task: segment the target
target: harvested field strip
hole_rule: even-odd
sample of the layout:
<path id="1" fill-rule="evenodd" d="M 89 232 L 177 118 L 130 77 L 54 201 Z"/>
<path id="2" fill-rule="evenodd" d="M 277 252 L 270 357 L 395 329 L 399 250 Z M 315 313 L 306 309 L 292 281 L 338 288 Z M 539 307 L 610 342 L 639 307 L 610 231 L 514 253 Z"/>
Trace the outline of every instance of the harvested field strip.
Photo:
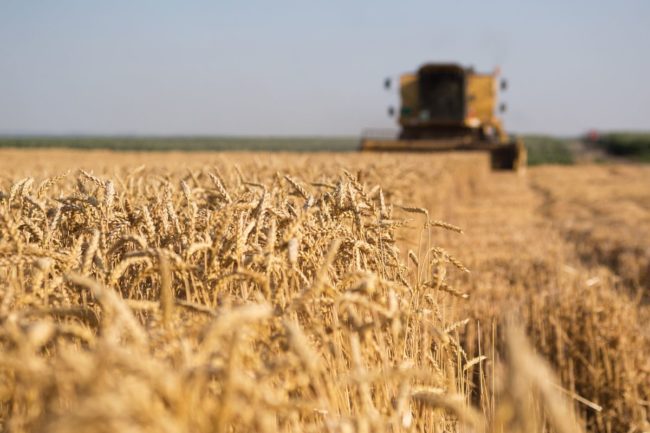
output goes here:
<path id="1" fill-rule="evenodd" d="M 479 354 L 478 341 L 482 342 L 484 352 L 492 345 L 499 346 L 501 338 L 498 334 L 495 341 L 492 323 L 501 323 L 513 316 L 524 322 L 537 350 L 553 363 L 568 390 L 602 407 L 601 412 L 581 403 L 575 404 L 590 431 L 623 431 L 630 428 L 642 431 L 647 425 L 650 390 L 650 363 L 646 355 L 650 350 L 650 333 L 645 325 L 650 318 L 650 311 L 629 294 L 638 286 L 619 276 L 619 271 L 633 271 L 639 267 L 606 267 L 596 258 L 585 262 L 583 256 L 588 248 L 595 251 L 607 247 L 608 243 L 593 236 L 588 247 L 576 242 L 563 226 L 574 215 L 572 201 L 563 197 L 547 212 L 548 198 L 532 185 L 557 186 L 556 194 L 568 191 L 590 203 L 599 202 L 586 196 L 594 191 L 588 183 L 578 183 L 574 179 L 599 168 L 569 167 L 532 168 L 525 179 L 506 174 L 492 174 L 472 197 L 447 209 L 444 218 L 464 226 L 466 236 L 449 238 L 439 242 L 450 251 L 463 251 L 462 257 L 473 273 L 454 285 L 470 287 L 471 302 L 459 306 L 459 316 L 471 318 L 464 341 L 470 357 Z M 641 237 L 649 226 L 642 221 L 643 211 L 629 216 L 639 215 L 633 224 L 610 224 L 610 220 L 595 213 L 589 208 L 581 207 L 580 221 L 596 232 L 611 233 L 607 242 L 619 238 L 621 243 L 631 242 L 631 255 L 635 261 L 646 260 L 635 248 L 639 239 L 633 239 L 637 227 Z M 596 193 L 607 200 L 628 192 L 628 199 L 642 206 L 642 196 L 649 192 L 638 184 L 640 177 L 634 177 L 623 167 L 628 176 L 616 177 L 617 170 L 600 172 L 607 180 L 608 189 Z M 615 209 L 615 203 L 608 203 L 607 209 Z"/>
<path id="2" fill-rule="evenodd" d="M 650 189 L 648 185 L 650 170 L 647 166 L 618 166 L 594 166 L 584 167 L 580 170 L 560 170 L 556 167 L 539 168 L 531 173 L 531 185 L 545 195 L 545 203 L 541 209 L 560 231 L 573 242 L 579 255 L 591 265 L 601 264 L 608 267 L 623 279 L 623 283 L 635 291 L 642 291 L 645 297 L 650 296 Z"/>

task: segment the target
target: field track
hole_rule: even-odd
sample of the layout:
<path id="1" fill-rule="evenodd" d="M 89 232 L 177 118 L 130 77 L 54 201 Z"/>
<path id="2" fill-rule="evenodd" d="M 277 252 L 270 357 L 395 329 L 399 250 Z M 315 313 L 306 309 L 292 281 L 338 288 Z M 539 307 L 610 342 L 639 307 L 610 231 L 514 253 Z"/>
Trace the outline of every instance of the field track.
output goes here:
<path id="1" fill-rule="evenodd" d="M 153 176 L 176 178 L 192 170 L 218 166 L 231 186 L 239 174 L 250 183 L 266 184 L 286 174 L 307 188 L 307 194 L 318 189 L 318 183 L 341 176 L 344 168 L 369 190 L 379 184 L 388 201 L 395 205 L 395 215 L 410 221 L 407 227 L 398 230 L 397 245 L 413 281 L 425 280 L 428 269 L 408 257 L 424 257 L 432 244 L 463 263 L 447 270 L 447 280 L 457 296 L 440 298 L 443 324 L 471 319 L 452 332 L 464 347 L 467 360 L 487 356 L 486 366 L 475 374 L 487 377 L 465 385 L 466 398 L 488 417 L 496 408 L 489 382 L 505 350 L 504 323 L 514 320 L 523 326 L 536 352 L 549 362 L 560 379 L 562 391 L 573 403 L 586 429 L 596 432 L 643 431 L 649 427 L 650 407 L 650 309 L 650 204 L 650 167 L 634 165 L 531 166 L 524 175 L 488 170 L 488 155 L 467 153 L 430 155 L 388 154 L 198 153 L 116 153 L 105 151 L 32 150 L 0 149 L 0 191 L 6 194 L 16 180 L 34 176 L 36 185 L 45 178 L 68 172 L 75 177 L 80 168 L 101 178 L 119 178 L 134 170 L 143 170 Z M 423 211 L 404 211 L 410 207 L 425 208 L 430 220 L 447 222 L 463 229 L 462 235 L 451 230 L 422 231 Z M 115 182 L 118 197 L 122 186 Z M 470 272 L 461 272 L 464 265 Z"/>

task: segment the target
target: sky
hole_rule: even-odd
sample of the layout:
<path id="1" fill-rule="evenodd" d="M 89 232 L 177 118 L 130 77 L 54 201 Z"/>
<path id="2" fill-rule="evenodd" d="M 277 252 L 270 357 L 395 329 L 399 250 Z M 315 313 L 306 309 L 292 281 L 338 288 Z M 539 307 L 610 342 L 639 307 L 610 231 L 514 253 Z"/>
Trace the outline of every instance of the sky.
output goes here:
<path id="1" fill-rule="evenodd" d="M 594 128 L 602 130 L 650 129 L 650 0 L 599 1 L 551 0 L 536 2 L 521 0 L 460 1 L 372 0 L 291 1 L 287 0 L 220 1 L 122 0 L 103 1 L 41 0 L 0 0 L 0 134 L 268 135 L 297 136 L 338 135 L 357 136 L 366 128 L 392 128 L 396 122 L 387 115 L 387 106 L 399 104 L 396 90 L 386 91 L 382 85 L 385 77 L 396 77 L 429 61 L 452 61 L 489 71 L 498 66 L 510 84 L 502 99 L 509 108 L 503 117 L 507 130 L 572 135 Z"/>

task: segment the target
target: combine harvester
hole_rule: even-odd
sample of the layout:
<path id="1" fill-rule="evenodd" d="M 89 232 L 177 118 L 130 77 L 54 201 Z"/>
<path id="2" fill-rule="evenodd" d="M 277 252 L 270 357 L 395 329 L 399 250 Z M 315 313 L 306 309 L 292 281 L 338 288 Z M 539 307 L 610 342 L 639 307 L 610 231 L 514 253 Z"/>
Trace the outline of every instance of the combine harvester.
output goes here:
<path id="1" fill-rule="evenodd" d="M 401 129 L 397 137 L 383 137 L 364 134 L 360 144 L 363 151 L 451 151 L 462 150 L 491 152 L 491 164 L 494 169 L 504 169 L 520 171 L 525 168 L 527 159 L 526 148 L 520 139 L 510 136 L 505 132 L 501 121 L 495 114 L 498 97 L 498 72 L 483 74 L 456 64 L 440 64 L 430 63 L 422 66 L 414 73 L 403 74 L 400 78 L 400 92 L 401 104 L 398 121 Z M 507 83 L 502 79 L 499 88 L 504 91 Z M 388 78 L 384 84 L 388 90 L 392 84 Z M 502 104 L 499 108 L 502 113 L 506 107 Z M 388 114 L 394 114 L 391 107 Z"/>

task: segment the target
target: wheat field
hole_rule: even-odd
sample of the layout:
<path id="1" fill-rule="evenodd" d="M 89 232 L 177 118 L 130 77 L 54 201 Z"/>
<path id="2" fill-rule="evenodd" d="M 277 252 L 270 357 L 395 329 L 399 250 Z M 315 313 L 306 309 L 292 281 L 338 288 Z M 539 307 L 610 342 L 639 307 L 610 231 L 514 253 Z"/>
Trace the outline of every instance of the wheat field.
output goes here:
<path id="1" fill-rule="evenodd" d="M 625 165 L 530 168 L 525 175 L 490 172 L 486 154 L 452 154 L 138 153 L 95 151 L 1 149 L 0 154 L 0 427 L 11 432 L 429 432 L 650 432 L 650 341 L 648 300 L 650 259 L 650 195 L 648 167 Z"/>

